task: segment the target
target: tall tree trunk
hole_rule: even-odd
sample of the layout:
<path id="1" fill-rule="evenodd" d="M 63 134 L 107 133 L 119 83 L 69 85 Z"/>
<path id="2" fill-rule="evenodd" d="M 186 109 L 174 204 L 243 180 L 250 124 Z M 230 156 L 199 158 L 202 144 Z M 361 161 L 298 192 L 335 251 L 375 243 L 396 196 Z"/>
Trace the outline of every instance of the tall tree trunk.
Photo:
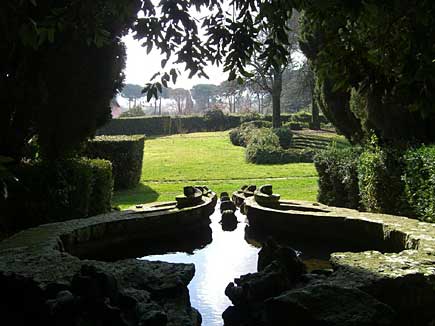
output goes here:
<path id="1" fill-rule="evenodd" d="M 274 68 L 274 76 L 272 86 L 272 126 L 273 128 L 277 128 L 281 127 L 281 115 L 280 117 L 281 109 L 280 102 L 281 98 L 282 88 L 282 74 L 281 70 L 277 69 Z"/>
<path id="2" fill-rule="evenodd" d="M 160 95 L 159 102 L 159 115 L 163 114 L 162 113 L 162 98 Z"/>

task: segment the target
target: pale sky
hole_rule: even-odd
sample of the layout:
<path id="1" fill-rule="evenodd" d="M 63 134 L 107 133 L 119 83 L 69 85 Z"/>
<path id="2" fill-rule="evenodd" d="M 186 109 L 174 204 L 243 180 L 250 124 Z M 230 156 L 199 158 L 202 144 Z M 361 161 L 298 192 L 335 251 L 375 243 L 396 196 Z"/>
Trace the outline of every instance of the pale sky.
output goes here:
<path id="1" fill-rule="evenodd" d="M 125 83 L 138 84 L 142 86 L 146 84 L 156 72 L 163 71 L 161 67 L 161 60 L 165 58 L 165 56 L 161 56 L 159 51 L 153 49 L 147 56 L 146 48 L 142 47 L 138 41 L 133 39 L 133 35 L 128 35 L 123 39 L 127 47 L 127 59 L 125 72 L 126 76 Z M 169 69 L 173 67 L 178 68 L 182 74 L 178 79 L 175 87 L 179 87 L 187 89 L 191 89 L 193 85 L 201 83 L 219 84 L 228 78 L 227 73 L 222 73 L 223 67 L 210 66 L 205 70 L 210 79 L 194 77 L 192 79 L 188 79 L 188 72 L 184 72 L 184 65 L 172 66 L 168 63 L 165 69 L 169 73 Z M 170 82 L 169 87 L 174 88 L 174 85 Z M 155 81 L 160 81 L 159 77 L 157 77 Z"/>

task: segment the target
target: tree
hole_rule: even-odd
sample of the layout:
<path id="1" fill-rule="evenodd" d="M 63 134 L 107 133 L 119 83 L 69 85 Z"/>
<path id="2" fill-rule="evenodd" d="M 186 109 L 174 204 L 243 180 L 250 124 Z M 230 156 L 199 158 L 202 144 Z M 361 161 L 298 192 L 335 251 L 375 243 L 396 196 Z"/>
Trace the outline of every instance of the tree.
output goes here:
<path id="1" fill-rule="evenodd" d="M 191 94 L 196 106 L 198 111 L 204 111 L 210 108 L 211 103 L 215 102 L 218 94 L 218 87 L 213 84 L 198 84 L 193 86 L 191 90 Z"/>
<path id="2" fill-rule="evenodd" d="M 184 113 L 185 113 L 186 105 L 189 103 L 190 93 L 189 91 L 183 88 L 177 88 L 175 89 L 170 89 L 168 90 L 169 98 L 173 99 L 176 103 L 177 113 L 180 115 Z"/>
<path id="3" fill-rule="evenodd" d="M 295 10 L 291 18 L 286 24 L 287 30 L 285 35 L 281 36 L 285 42 L 288 55 L 288 59 L 280 64 L 277 63 L 273 64 L 269 63 L 267 58 L 260 54 L 255 53 L 252 61 L 249 65 L 253 67 L 253 75 L 250 80 L 250 81 L 264 91 L 268 92 L 271 96 L 272 100 L 272 124 L 275 129 L 281 127 L 281 120 L 280 116 L 281 112 L 281 99 L 283 83 L 283 75 L 285 71 L 291 72 L 294 68 L 291 57 L 292 53 L 298 50 L 298 23 L 299 15 Z M 260 35 L 262 39 L 266 40 L 270 37 L 267 36 L 271 31 L 268 26 L 262 28 Z M 264 46 L 267 46 L 266 42 Z"/>
<path id="4" fill-rule="evenodd" d="M 237 81 L 233 80 L 234 81 L 223 81 L 218 87 L 217 94 L 222 97 L 226 98 L 228 103 L 230 113 L 234 113 L 237 112 L 236 107 L 236 99 L 244 89 L 244 86 L 239 84 Z"/>
<path id="5" fill-rule="evenodd" d="M 107 1 L 22 1 L 4 0 L 0 5 L 0 31 L 3 36 L 0 48 L 0 98 L 2 105 L 0 112 L 0 153 L 18 160 L 22 157 L 26 144 L 33 136 L 38 135 L 41 156 L 52 160 L 68 155 L 78 148 L 83 141 L 95 133 L 96 128 L 110 119 L 110 100 L 122 87 L 123 76 L 122 71 L 125 64 L 125 49 L 119 37 L 126 34 L 136 18 L 136 14 L 141 5 L 140 1 L 127 0 L 113 1 L 108 6 Z"/>
<path id="6" fill-rule="evenodd" d="M 433 128 L 435 117 L 433 106 L 435 98 L 435 66 L 433 62 L 433 49 L 435 29 L 432 19 L 435 9 L 432 3 L 427 1 L 407 1 L 390 0 L 381 2 L 369 1 L 343 5 L 333 0 L 322 8 L 313 7 L 305 11 L 303 22 L 303 36 L 301 46 L 304 52 L 309 59 L 318 79 L 318 88 L 323 110 L 328 119 L 354 142 L 363 142 L 366 134 L 373 130 L 381 141 L 407 141 L 430 142 L 435 141 L 435 132 Z"/>
<path id="7" fill-rule="evenodd" d="M 133 102 L 133 108 L 136 107 L 137 103 L 136 103 L 139 98 L 143 97 L 143 92 L 142 94 L 143 87 L 139 85 L 133 84 L 126 84 L 123 88 L 121 92 L 121 96 L 125 97 L 123 98 L 128 98 L 129 102 L 129 109 L 130 111 L 131 107 L 130 103 Z"/>

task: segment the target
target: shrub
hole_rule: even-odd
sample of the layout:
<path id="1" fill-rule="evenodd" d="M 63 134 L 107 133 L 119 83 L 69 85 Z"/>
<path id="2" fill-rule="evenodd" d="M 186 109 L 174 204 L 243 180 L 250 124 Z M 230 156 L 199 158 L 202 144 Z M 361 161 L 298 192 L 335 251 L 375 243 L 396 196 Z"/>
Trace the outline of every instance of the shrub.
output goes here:
<path id="1" fill-rule="evenodd" d="M 359 208 L 360 202 L 358 183 L 358 167 L 359 157 L 361 152 L 361 148 L 352 148 L 340 149 L 335 146 L 332 146 L 327 149 L 317 153 L 314 157 L 314 163 L 319 176 L 318 184 L 319 186 L 318 201 L 326 205 L 351 208 Z"/>
<path id="2" fill-rule="evenodd" d="M 408 150 L 404 157 L 405 171 L 402 178 L 405 184 L 405 193 L 408 201 L 414 213 L 419 219 L 430 222 L 435 222 L 435 147 L 433 146 L 429 147 L 423 146 L 416 149 Z"/>
<path id="3" fill-rule="evenodd" d="M 107 159 L 112 163 L 113 168 L 114 186 L 115 190 L 133 188 L 139 184 L 142 168 L 144 145 L 144 137 L 140 135 L 136 135 L 134 136 L 98 136 L 93 140 L 88 142 L 86 153 L 87 157 Z"/>
<path id="4" fill-rule="evenodd" d="M 395 146 L 388 146 L 380 147 L 377 143 L 377 139 L 372 137 L 371 143 L 360 156 L 358 168 L 358 174 L 361 202 L 364 208 L 369 211 L 376 212 L 405 215 L 409 214 L 409 208 L 406 198 L 404 188 L 404 184 L 401 179 L 404 170 L 403 151 L 399 148 Z"/>
<path id="5" fill-rule="evenodd" d="M 293 135 L 290 128 L 288 127 L 283 127 L 279 128 L 276 128 L 272 129 L 274 134 L 278 136 L 280 147 L 284 149 L 288 149 L 291 146 L 292 140 Z"/>
<path id="6" fill-rule="evenodd" d="M 70 159 L 59 161 L 36 161 L 28 163 L 23 163 L 14 168 L 13 174 L 19 179 L 19 183 L 14 183 L 9 189 L 9 197 L 5 200 L 0 199 L 0 206 L 4 214 L 3 227 L 9 231 L 15 231 L 45 223 L 62 221 L 77 218 L 81 218 L 110 211 L 113 179 L 111 173 L 111 165 L 109 161 L 82 159 Z"/>
<path id="7" fill-rule="evenodd" d="M 283 125 L 284 127 L 289 128 L 292 130 L 302 130 L 304 126 L 303 125 L 302 123 L 296 122 L 288 122 Z"/>
<path id="8" fill-rule="evenodd" d="M 230 140 L 233 145 L 237 146 L 241 146 L 240 137 L 240 128 L 233 128 L 229 133 Z"/>
<path id="9" fill-rule="evenodd" d="M 222 110 L 216 109 L 210 109 L 212 110 L 207 110 L 204 115 L 204 121 L 206 125 L 207 131 L 211 131 L 224 130 L 226 125 L 226 117 Z"/>
<path id="10" fill-rule="evenodd" d="M 248 145 L 246 152 L 246 161 L 257 164 L 276 164 L 299 163 L 309 163 L 313 162 L 314 151 L 307 149 L 295 149 L 291 148 L 286 150 L 279 147 L 270 146 Z"/>
<path id="11" fill-rule="evenodd" d="M 242 123 L 241 128 L 251 127 L 260 128 L 270 128 L 272 127 L 272 123 L 268 121 L 262 120 L 253 120 L 248 122 Z"/>
<path id="12" fill-rule="evenodd" d="M 88 164 L 91 166 L 93 174 L 92 193 L 90 199 L 88 214 L 90 217 L 102 213 L 111 211 L 111 205 L 114 183 L 112 171 L 112 164 L 109 160 L 96 159 L 88 160 Z"/>
<path id="13" fill-rule="evenodd" d="M 97 135 L 148 135 L 146 136 L 155 135 L 166 135 L 170 133 L 171 129 L 171 117 L 167 116 L 160 116 L 156 117 L 136 117 L 124 118 L 112 119 L 109 123 L 105 125 L 97 131 Z"/>
<path id="14" fill-rule="evenodd" d="M 312 162 L 314 152 L 310 150 L 300 149 L 283 149 L 280 145 L 278 136 L 270 129 L 258 129 L 257 132 L 253 133 L 250 141 L 248 144 L 246 151 L 246 161 L 257 164 L 280 164 L 293 163 Z"/>
<path id="15" fill-rule="evenodd" d="M 303 123 L 307 125 L 312 121 L 312 117 L 311 113 L 303 111 L 300 111 L 292 115 L 292 119 L 290 119 L 294 122 L 298 122 Z"/>
<path id="16" fill-rule="evenodd" d="M 242 124 L 248 122 L 257 120 L 261 120 L 261 115 L 258 113 L 252 112 L 241 116 L 240 121 Z"/>
<path id="17" fill-rule="evenodd" d="M 125 112 L 121 113 L 120 117 L 122 118 L 125 117 L 138 117 L 145 116 L 145 114 L 141 107 L 137 106 L 136 106 Z"/>

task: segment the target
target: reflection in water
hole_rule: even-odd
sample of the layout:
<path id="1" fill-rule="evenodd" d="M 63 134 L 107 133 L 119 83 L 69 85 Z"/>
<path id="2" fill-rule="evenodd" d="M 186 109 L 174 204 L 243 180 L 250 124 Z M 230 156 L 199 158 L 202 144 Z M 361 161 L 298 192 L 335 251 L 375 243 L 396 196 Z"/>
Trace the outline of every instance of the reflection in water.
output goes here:
<path id="1" fill-rule="evenodd" d="M 192 306 L 199 310 L 202 316 L 204 326 L 221 326 L 223 322 L 221 315 L 231 303 L 224 293 L 226 286 L 236 278 L 248 273 L 256 272 L 257 266 L 258 252 L 265 237 L 254 233 L 246 224 L 246 217 L 237 210 L 236 215 L 239 222 L 233 232 L 226 232 L 219 222 L 221 217 L 218 205 L 211 218 L 212 242 L 205 247 L 193 251 L 193 254 L 184 252 L 182 247 L 177 248 L 179 252 L 160 255 L 145 256 L 139 259 L 156 260 L 177 263 L 194 263 L 196 268 L 195 276 L 189 285 L 189 289 Z M 306 263 L 308 271 L 315 269 L 330 268 L 329 260 L 329 254 L 338 248 L 331 248 L 329 244 L 300 240 L 276 237 L 277 242 L 282 244 L 289 245 L 295 249 L 302 250 L 301 258 Z"/>
<path id="2" fill-rule="evenodd" d="M 236 229 L 232 232 L 227 232 L 223 231 L 219 222 L 221 218 L 218 207 L 211 217 L 211 227 L 213 234 L 213 239 L 212 243 L 202 249 L 196 251 L 192 254 L 187 254 L 182 252 L 170 254 L 147 256 L 142 258 L 149 260 L 160 260 L 168 262 L 181 263 L 194 263 L 196 268 L 195 277 L 189 285 L 190 296 L 192 306 L 199 310 L 202 316 L 204 326 L 221 326 L 223 323 L 221 314 L 231 303 L 224 293 L 226 286 L 236 278 L 244 274 L 256 272 L 257 256 L 259 249 L 244 241 L 245 217 L 237 210 L 236 215 L 239 222 Z"/>

